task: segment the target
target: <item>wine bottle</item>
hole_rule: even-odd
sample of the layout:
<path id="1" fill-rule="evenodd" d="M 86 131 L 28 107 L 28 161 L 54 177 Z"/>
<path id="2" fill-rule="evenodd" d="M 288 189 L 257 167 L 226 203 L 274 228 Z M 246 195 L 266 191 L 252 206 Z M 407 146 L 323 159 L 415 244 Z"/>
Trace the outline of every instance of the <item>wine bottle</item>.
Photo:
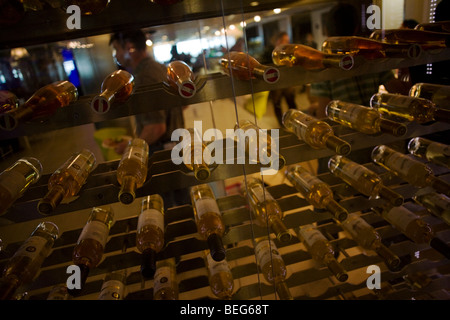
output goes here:
<path id="1" fill-rule="evenodd" d="M 382 258 L 390 270 L 397 271 L 400 266 L 401 261 L 399 257 L 382 243 L 381 235 L 375 229 L 356 213 L 350 213 L 348 218 L 340 224 L 350 237 L 357 242 L 359 246 L 365 250 L 373 250 Z"/>
<path id="2" fill-rule="evenodd" d="M 450 196 L 450 184 L 434 175 L 430 167 L 423 163 L 406 155 L 396 151 L 384 145 L 379 145 L 374 148 L 371 155 L 373 161 L 398 176 L 405 181 L 417 187 L 423 187 L 430 186 L 439 192 Z"/>
<path id="3" fill-rule="evenodd" d="M 275 288 L 280 300 L 293 300 L 293 298 L 289 288 L 286 282 L 287 270 L 284 261 L 275 244 L 274 241 L 267 237 L 257 237 L 254 241 L 255 254 L 260 271 L 263 275 L 266 281 L 275 286 Z"/>
<path id="4" fill-rule="evenodd" d="M 272 59 L 274 64 L 278 66 L 286 66 L 290 67 L 299 65 L 300 66 L 307 70 L 320 70 L 328 68 L 339 68 L 345 70 L 349 70 L 353 68 L 354 64 L 354 60 L 352 56 L 347 54 L 328 54 L 315 49 L 309 46 L 298 44 L 286 44 L 275 47 L 272 53 Z"/>
<path id="5" fill-rule="evenodd" d="M 3 269 L 0 281 L 0 300 L 10 300 L 14 295 L 16 291 L 20 286 L 30 284 L 37 275 L 44 261 L 50 253 L 55 241 L 59 236 L 59 230 L 56 224 L 46 221 L 40 223 L 31 234 L 21 245 L 10 259 L 6 263 Z"/>
<path id="6" fill-rule="evenodd" d="M 201 133 L 197 129 L 193 128 L 189 128 L 188 131 L 190 135 L 190 139 L 188 143 L 184 146 L 183 151 L 183 162 L 188 169 L 194 172 L 194 175 L 197 180 L 202 181 L 208 179 L 210 175 L 210 170 L 205 160 L 204 152 L 207 147 L 203 141 Z"/>
<path id="7" fill-rule="evenodd" d="M 49 293 L 47 300 L 70 300 L 71 298 L 68 292 L 67 286 L 65 284 L 63 285 L 55 285 Z"/>
<path id="8" fill-rule="evenodd" d="M 423 159 L 430 161 L 440 166 L 446 167 L 450 169 L 450 146 L 442 143 L 432 141 L 425 138 L 419 137 L 415 137 L 410 140 L 408 144 L 408 151 L 412 154 Z"/>
<path id="9" fill-rule="evenodd" d="M 123 300 L 126 295 L 126 284 L 127 274 L 126 270 L 120 270 L 122 271 L 111 272 L 106 275 L 102 285 L 98 300 Z"/>
<path id="10" fill-rule="evenodd" d="M 288 242 L 291 238 L 289 231 L 282 221 L 284 214 L 278 203 L 266 189 L 259 178 L 249 177 L 246 183 L 241 184 L 241 192 L 248 200 L 251 211 L 256 218 L 256 223 L 261 227 L 266 228 L 268 225 L 276 235 L 278 240 L 282 242 Z"/>
<path id="11" fill-rule="evenodd" d="M 184 61 L 176 60 L 169 63 L 167 67 L 167 81 L 170 86 L 183 98 L 190 98 L 194 96 L 196 92 L 196 86 L 194 82 L 195 80 L 195 76 L 191 68 Z"/>
<path id="12" fill-rule="evenodd" d="M 216 199 L 212 189 L 208 184 L 204 184 L 191 187 L 190 193 L 194 214 L 198 232 L 204 241 L 206 240 L 212 258 L 216 261 L 222 261 L 226 257 L 226 252 L 222 242 L 222 237 L 225 231 L 225 225 L 222 219 L 222 215 L 216 201 Z"/>
<path id="13" fill-rule="evenodd" d="M 286 176 L 288 180 L 305 199 L 315 208 L 328 210 L 338 221 L 343 221 L 347 218 L 348 214 L 347 210 L 334 200 L 333 193 L 329 185 L 324 182 L 309 172 L 303 167 L 300 165 L 292 165 L 286 172 Z"/>
<path id="14" fill-rule="evenodd" d="M 330 271 L 335 277 L 338 281 L 343 282 L 347 281 L 348 275 L 346 271 L 335 258 L 335 251 L 332 245 L 325 237 L 313 224 L 309 224 L 298 227 L 298 238 L 304 245 L 307 250 L 311 255 L 314 261 L 319 264 L 324 264 Z"/>
<path id="15" fill-rule="evenodd" d="M 121 187 L 118 197 L 120 202 L 124 204 L 131 204 L 135 198 L 135 190 L 142 187 L 147 177 L 148 165 L 148 160 L 149 146 L 145 140 L 139 138 L 135 138 L 130 140 L 126 149 L 119 163 L 117 170 L 117 179 Z"/>
<path id="16" fill-rule="evenodd" d="M 224 54 L 220 62 L 221 69 L 225 73 L 240 80 L 248 80 L 257 78 L 263 80 L 267 83 L 272 84 L 276 83 L 280 79 L 280 74 L 278 69 L 272 66 L 261 65 L 255 58 L 244 52 L 232 51 Z"/>
<path id="17" fill-rule="evenodd" d="M 162 197 L 157 194 L 153 194 L 142 199 L 141 212 L 138 219 L 136 241 L 136 247 L 142 255 L 141 269 L 141 273 L 145 278 L 149 278 L 153 277 L 156 270 L 156 254 L 160 252 L 164 245 L 164 203 Z"/>
<path id="18" fill-rule="evenodd" d="M 58 109 L 65 107 L 78 99 L 78 92 L 76 87 L 68 81 L 58 81 L 45 86 L 36 91 L 23 105 L 9 112 L 0 115 L 0 128 L 4 130 L 14 130 L 20 122 L 31 121 L 41 121 L 45 120 L 57 112 Z"/>
<path id="19" fill-rule="evenodd" d="M 322 45 L 322 51 L 327 54 L 347 54 L 353 56 L 361 56 L 368 60 L 371 60 L 385 58 L 418 58 L 422 50 L 420 46 L 416 44 L 393 44 L 385 43 L 371 39 L 355 36 L 338 36 L 336 37 L 330 37 L 325 40 Z"/>
<path id="20" fill-rule="evenodd" d="M 210 287 L 213 294 L 220 299 L 230 300 L 233 294 L 234 286 L 234 281 L 233 276 L 227 261 L 225 259 L 219 262 L 214 260 L 208 250 L 204 250 L 204 257 L 206 264 L 208 272 L 208 278 Z"/>
<path id="21" fill-rule="evenodd" d="M 161 260 L 156 262 L 156 266 L 157 268 L 154 276 L 153 287 L 153 300 L 178 300 L 179 291 L 178 286 L 176 270 L 175 259 L 170 257 L 169 259 Z"/>
<path id="22" fill-rule="evenodd" d="M 94 207 L 91 212 L 87 221 L 81 232 L 74 249 L 73 248 L 72 259 L 73 263 L 79 267 L 81 272 L 81 289 L 70 289 L 69 292 L 72 295 L 77 295 L 84 286 L 90 271 L 98 265 L 102 259 L 106 243 L 107 243 L 109 232 L 114 220 L 114 214 L 111 208 L 106 208 Z"/>
<path id="23" fill-rule="evenodd" d="M 435 106 L 430 100 L 397 94 L 383 93 L 376 93 L 371 97 L 370 106 L 375 109 L 383 115 L 390 116 L 406 120 L 407 121 L 421 123 L 419 124 L 435 121 L 450 123 L 450 110 L 440 109 Z"/>
<path id="24" fill-rule="evenodd" d="M 273 146 L 277 146 L 278 141 L 272 141 L 272 137 L 269 133 L 264 131 L 249 120 L 240 120 L 235 126 L 235 131 L 242 129 L 243 135 L 237 139 L 238 145 L 244 143 L 246 152 L 248 154 L 250 163 L 262 163 L 269 166 L 275 170 L 279 170 L 284 167 L 286 160 L 278 151 L 273 149 Z M 268 162 L 267 164 L 263 162 Z"/>
<path id="25" fill-rule="evenodd" d="M 418 30 L 410 29 L 380 29 L 372 32 L 369 38 L 379 41 L 395 44 L 409 43 L 413 43 L 421 45 L 424 50 L 432 49 L 437 48 L 445 48 L 450 46 L 450 35 L 445 33 Z"/>
<path id="26" fill-rule="evenodd" d="M 371 134 L 386 133 L 395 136 L 402 136 L 406 133 L 407 129 L 404 124 L 392 121 L 381 117 L 381 114 L 372 108 L 367 107 L 360 105 L 337 100 L 332 100 L 326 107 L 326 114 L 330 120 L 334 121 L 348 127 L 365 134 Z"/>
<path id="27" fill-rule="evenodd" d="M 373 211 L 381 215 L 383 219 L 387 221 L 412 241 L 418 244 L 427 244 L 434 249 L 443 255 L 448 259 L 450 259 L 450 246 L 445 243 L 444 241 L 437 237 L 431 225 L 414 213 L 403 206 L 393 207 L 385 206 L 380 208 L 372 208 Z"/>
<path id="28" fill-rule="evenodd" d="M 450 225 L 450 198 L 442 194 L 438 193 L 433 190 L 428 188 L 425 188 L 420 190 L 412 197 L 415 202 L 427 209 L 427 211 L 441 219 L 449 225 Z"/>
<path id="29" fill-rule="evenodd" d="M 93 98 L 91 102 L 91 107 L 94 112 L 101 114 L 105 113 L 109 111 L 113 103 L 118 102 L 125 102 L 132 94 L 134 90 L 135 86 L 135 80 L 133 75 L 128 72 L 124 70 L 118 70 L 113 72 L 106 77 L 102 83 L 101 88 L 101 93 Z"/>
<path id="30" fill-rule="evenodd" d="M 44 215 L 47 215 L 54 211 L 63 199 L 77 195 L 81 188 L 86 182 L 87 178 L 94 168 L 96 164 L 96 160 L 94 155 L 89 149 L 83 149 L 81 152 L 74 154 L 59 167 L 50 177 L 48 183 L 48 192 L 39 202 L 37 206 L 39 212 Z"/>
<path id="31" fill-rule="evenodd" d="M 414 29 L 417 30 L 427 31 L 438 32 L 450 33 L 450 21 L 438 21 L 440 22 L 426 23 L 420 23 L 416 25 Z"/>
<path id="32" fill-rule="evenodd" d="M 336 176 L 351 186 L 356 190 L 369 197 L 369 199 L 376 199 L 381 198 L 385 199 L 395 206 L 399 206 L 402 205 L 404 200 L 402 196 L 384 185 L 383 181 L 379 175 L 364 166 L 352 161 L 344 156 L 336 155 L 331 157 L 328 163 L 329 170 Z"/>
<path id="33" fill-rule="evenodd" d="M 336 136 L 332 127 L 327 123 L 321 120 L 315 118 L 299 110 L 294 109 L 290 109 L 284 113 L 282 120 L 284 127 L 289 131 L 293 132 L 296 136 L 314 149 L 323 149 L 327 148 L 339 154 L 344 155 L 350 153 L 351 149 L 350 144 Z"/>
<path id="34" fill-rule="evenodd" d="M 21 197 L 28 188 L 39 180 L 42 172 L 42 165 L 38 159 L 31 157 L 25 157 L 18 160 L 0 174 L 0 216 L 6 213 L 7 209 L 20 197 Z"/>
<path id="35" fill-rule="evenodd" d="M 19 101 L 16 95 L 13 93 L 9 91 L 5 90 L 0 90 L 0 114 L 2 114 L 11 110 L 13 110 L 19 107 Z"/>
<path id="36" fill-rule="evenodd" d="M 449 110 L 450 108 L 450 85 L 443 85 L 427 83 L 416 83 L 410 88 L 409 95 L 413 97 L 426 99 L 432 101 L 436 106 L 438 108 Z"/>
<path id="37" fill-rule="evenodd" d="M 65 2 L 64 9 L 65 11 L 67 7 L 71 5 L 77 5 L 80 9 L 81 14 L 86 15 L 95 15 L 101 13 L 103 10 L 107 8 L 110 2 L 110 0 L 64 0 Z"/>

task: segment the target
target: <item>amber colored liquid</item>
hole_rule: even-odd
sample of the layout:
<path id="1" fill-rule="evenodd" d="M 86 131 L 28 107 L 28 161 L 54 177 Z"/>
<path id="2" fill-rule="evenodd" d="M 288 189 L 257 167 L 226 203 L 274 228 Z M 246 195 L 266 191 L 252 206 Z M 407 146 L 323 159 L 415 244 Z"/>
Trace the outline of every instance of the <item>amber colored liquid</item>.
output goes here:
<path id="1" fill-rule="evenodd" d="M 74 173 L 74 171 L 66 168 L 52 175 L 49 180 L 48 184 L 50 189 L 58 185 L 64 186 L 65 193 L 65 197 L 72 196 L 76 195 L 79 191 L 89 175 L 91 167 L 87 166 Z"/>
<path id="2" fill-rule="evenodd" d="M 416 30 L 408 29 L 392 29 L 388 30 L 384 29 L 385 30 L 376 30 L 371 34 L 370 38 L 378 41 L 382 41 L 395 44 L 407 43 L 430 44 L 434 46 L 446 48 L 446 42 L 450 37 L 450 36 L 443 33 L 439 33 L 433 32 Z"/>
<path id="3" fill-rule="evenodd" d="M 158 227 L 154 225 L 149 225 L 142 227 L 137 234 L 136 240 L 136 244 L 138 251 L 142 252 L 149 248 L 153 250 L 157 253 L 160 252 L 164 245 L 164 234 L 162 230 Z"/>
<path id="4" fill-rule="evenodd" d="M 208 174 L 204 173 L 200 175 L 202 178 L 207 176 L 209 177 L 209 171 L 210 171 L 208 166 L 205 162 L 203 157 L 203 153 L 206 147 L 203 143 L 201 149 L 201 154 L 200 154 L 196 156 L 195 151 L 194 143 L 191 139 L 192 143 L 190 149 L 190 163 L 187 163 L 187 161 L 184 161 L 185 166 L 190 170 L 194 172 L 197 179 L 204 180 L 199 177 L 198 178 L 197 174 L 199 171 L 203 171 L 208 172 Z M 201 163 L 195 163 L 195 158 L 199 158 L 201 159 Z"/>
<path id="5" fill-rule="evenodd" d="M 129 73 L 122 70 L 118 70 L 109 75 L 103 82 L 101 88 L 102 94 L 99 96 L 104 96 L 109 97 L 107 96 L 113 95 L 115 101 L 119 102 L 123 102 L 127 100 L 131 95 L 134 89 L 135 85 L 134 77 Z"/>
<path id="6" fill-rule="evenodd" d="M 60 108 L 67 106 L 78 98 L 78 93 L 76 87 L 71 83 L 67 81 L 61 81 L 46 86 L 40 89 L 22 106 L 18 109 L 29 108 L 33 110 L 32 120 L 52 115 Z"/>
<path id="7" fill-rule="evenodd" d="M 261 271 L 267 281 L 272 284 L 275 284 L 275 282 L 281 281 L 285 280 L 287 274 L 287 270 L 283 261 L 279 259 L 272 259 L 272 262 L 269 262 L 262 266 L 261 267 Z"/>
<path id="8" fill-rule="evenodd" d="M 153 293 L 153 299 L 156 300 L 177 300 L 179 292 L 178 291 L 178 286 L 176 282 L 176 270 L 174 266 L 170 266 L 170 271 L 168 275 L 168 279 L 164 279 L 165 283 L 170 282 L 170 286 L 164 286 L 159 289 Z M 154 281 L 161 281 L 161 279 L 155 275 Z M 157 273 L 158 275 L 158 270 Z"/>
<path id="9" fill-rule="evenodd" d="M 90 268 L 94 268 L 99 264 L 101 260 L 103 255 L 104 249 L 101 243 L 96 240 L 92 239 L 83 239 L 76 245 L 73 252 L 72 257 L 74 264 L 84 264 Z"/>
<path id="10" fill-rule="evenodd" d="M 411 87 L 409 94 L 410 96 L 415 97 L 427 99 L 435 103 L 438 108 L 450 110 L 450 85 L 443 85 L 424 83 L 417 83 Z"/>
<path id="11" fill-rule="evenodd" d="M 147 165 L 138 160 L 134 158 L 129 158 L 122 160 L 117 170 L 117 178 L 119 183 L 121 184 L 125 176 L 130 176 L 136 179 L 136 188 L 140 188 L 146 180 L 147 172 Z"/>
<path id="12" fill-rule="evenodd" d="M 224 234 L 225 228 L 220 214 L 213 212 L 205 212 L 197 221 L 197 225 L 198 233 L 206 240 L 211 234 L 215 233 L 221 236 Z"/>
<path id="13" fill-rule="evenodd" d="M 243 52 L 232 51 L 224 55 L 224 56 L 221 60 L 221 67 L 224 72 L 229 75 L 241 80 L 249 80 L 255 77 L 254 70 L 260 68 L 258 69 L 264 68 L 256 59 L 250 56 Z M 231 69 L 231 75 L 230 73 L 230 67 Z"/>
<path id="14" fill-rule="evenodd" d="M 210 287 L 214 295 L 221 299 L 227 299 L 231 298 L 233 292 L 234 286 L 234 280 L 232 274 L 224 271 L 220 271 L 211 276 L 209 280 Z"/>
<path id="15" fill-rule="evenodd" d="M 169 64 L 167 68 L 167 79 L 169 83 L 174 89 L 178 90 L 178 85 L 182 84 L 182 83 L 187 81 L 192 82 L 194 82 L 195 78 L 193 73 L 189 66 L 185 63 L 182 61 L 174 61 L 170 63 Z"/>

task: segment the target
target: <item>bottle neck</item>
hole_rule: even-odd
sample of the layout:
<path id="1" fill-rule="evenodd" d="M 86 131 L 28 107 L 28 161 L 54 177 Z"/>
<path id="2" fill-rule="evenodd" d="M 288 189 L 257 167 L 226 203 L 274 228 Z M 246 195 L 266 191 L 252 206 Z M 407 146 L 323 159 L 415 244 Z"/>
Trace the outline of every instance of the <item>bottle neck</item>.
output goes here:
<path id="1" fill-rule="evenodd" d="M 323 58 L 322 63 L 325 67 L 329 67 L 338 68 L 345 70 L 349 70 L 353 68 L 354 64 L 354 60 L 352 56 L 347 54 L 344 55 L 340 54 L 324 54 Z"/>
<path id="2" fill-rule="evenodd" d="M 326 143 L 327 148 L 328 148 L 333 151 L 340 155 L 347 155 L 351 150 L 351 146 L 345 141 L 337 137 L 333 134 L 327 137 L 325 144 Z"/>
<path id="3" fill-rule="evenodd" d="M 119 193 L 119 201 L 125 204 L 129 204 L 133 202 L 135 198 L 136 182 L 136 178 L 132 176 L 125 176 L 122 181 L 121 188 L 121 189 Z"/>
<path id="4" fill-rule="evenodd" d="M 379 190 L 379 193 L 380 197 L 385 199 L 395 206 L 399 206 L 403 204 L 404 200 L 403 196 L 395 192 L 389 188 L 383 185 Z"/>
<path id="5" fill-rule="evenodd" d="M 383 118 L 379 118 L 379 124 L 380 130 L 381 132 L 391 134 L 395 136 L 402 136 L 406 134 L 407 130 L 406 126 L 403 124 L 386 119 Z"/>
<path id="6" fill-rule="evenodd" d="M 38 205 L 38 210 L 41 214 L 45 214 L 46 215 L 51 213 L 59 204 L 63 199 L 65 196 L 65 192 L 66 192 L 62 186 L 58 185 L 57 185 L 52 188 L 49 191 L 39 202 Z"/>
<path id="7" fill-rule="evenodd" d="M 266 82 L 270 84 L 276 83 L 279 80 L 280 76 L 279 71 L 277 68 L 269 66 L 259 65 L 254 67 L 252 72 L 254 76 L 265 81 Z"/>
<path id="8" fill-rule="evenodd" d="M 280 242 L 286 242 L 290 241 L 292 236 L 291 235 L 281 219 L 277 215 L 273 215 L 269 217 L 271 223 L 271 227 L 272 231 L 276 234 L 277 238 Z"/>
<path id="9" fill-rule="evenodd" d="M 325 257 L 324 262 L 328 268 L 336 278 L 337 280 L 341 282 L 345 282 L 348 278 L 348 274 L 347 273 L 344 269 L 337 261 L 331 253 L 328 253 Z"/>
<path id="10" fill-rule="evenodd" d="M 275 283 L 276 290 L 280 300 L 294 300 L 288 286 L 287 285 L 285 281 L 279 281 Z"/>
<path id="11" fill-rule="evenodd" d="M 347 210 L 341 206 L 334 200 L 332 199 L 333 200 L 329 200 L 327 204 L 325 206 L 328 211 L 331 212 L 334 217 L 339 221 L 343 221 L 347 218 L 348 214 Z"/>
<path id="12" fill-rule="evenodd" d="M 0 279 L 0 300 L 11 300 L 13 297 L 17 288 L 21 285 L 20 284 L 19 280 L 15 277 L 9 277 L 7 276 Z"/>
<path id="13" fill-rule="evenodd" d="M 395 271 L 399 269 L 401 261 L 399 257 L 390 250 L 380 242 L 374 242 L 375 246 L 374 244 L 373 250 L 385 261 L 390 270 Z"/>

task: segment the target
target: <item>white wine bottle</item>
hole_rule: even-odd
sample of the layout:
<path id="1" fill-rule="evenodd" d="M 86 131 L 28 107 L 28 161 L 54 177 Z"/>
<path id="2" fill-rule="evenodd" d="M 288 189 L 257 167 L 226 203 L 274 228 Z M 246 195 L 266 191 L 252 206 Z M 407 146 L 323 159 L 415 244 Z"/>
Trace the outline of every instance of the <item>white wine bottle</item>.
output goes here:
<path id="1" fill-rule="evenodd" d="M 163 260 L 157 261 L 156 266 L 157 268 L 154 276 L 153 285 L 153 300 L 178 300 L 179 293 L 175 260 L 174 258 L 170 258 Z"/>
<path id="2" fill-rule="evenodd" d="M 449 225 L 450 225 L 450 198 L 442 194 L 438 193 L 433 190 L 429 188 L 423 188 L 418 191 L 413 197 L 414 201 L 428 210 L 432 214 L 437 217 L 441 219 Z"/>
<path id="3" fill-rule="evenodd" d="M 230 268 L 226 259 L 218 262 L 213 259 L 210 254 L 209 250 L 204 250 L 204 257 L 206 264 L 208 272 L 208 278 L 210 287 L 213 294 L 220 299 L 230 300 L 233 294 L 234 286 L 234 281 L 232 273 Z"/>
<path id="4" fill-rule="evenodd" d="M 431 186 L 437 191 L 450 196 L 450 184 L 434 175 L 430 167 L 423 163 L 406 155 L 396 151 L 384 145 L 379 145 L 374 148 L 371 155 L 373 161 L 398 176 L 405 181 L 417 187 L 422 187 Z"/>
<path id="5" fill-rule="evenodd" d="M 428 139 L 420 137 L 415 137 L 410 140 L 408 144 L 408 151 L 412 154 L 423 159 L 430 161 L 440 166 L 446 167 L 450 169 L 450 146 L 442 143 L 432 141 Z"/>
<path id="6" fill-rule="evenodd" d="M 100 293 L 97 300 L 123 300 L 126 295 L 126 284 L 127 274 L 126 270 L 120 270 L 122 271 L 111 272 L 106 275 L 102 285 Z"/>
<path id="7" fill-rule="evenodd" d="M 344 156 L 336 155 L 331 157 L 328 163 L 328 168 L 334 175 L 340 178 L 358 191 L 372 199 L 384 198 L 392 204 L 396 206 L 402 205 L 404 200 L 402 196 L 384 185 L 383 181 L 379 175 L 364 166 L 352 161 Z"/>
<path id="8" fill-rule="evenodd" d="M 190 142 L 186 144 L 183 150 L 183 162 L 188 169 L 194 172 L 195 178 L 200 181 L 208 179 L 210 175 L 210 170 L 205 160 L 204 156 L 204 152 L 207 147 L 203 141 L 202 136 L 200 132 L 194 128 L 189 128 L 188 131 L 190 135 Z M 197 144 L 202 147 L 196 147 Z"/>
<path id="9" fill-rule="evenodd" d="M 436 106 L 436 107 L 449 110 L 450 108 L 450 85 L 446 85 L 426 83 L 415 83 L 411 88 L 409 92 L 409 96 L 426 99 L 432 101 Z"/>

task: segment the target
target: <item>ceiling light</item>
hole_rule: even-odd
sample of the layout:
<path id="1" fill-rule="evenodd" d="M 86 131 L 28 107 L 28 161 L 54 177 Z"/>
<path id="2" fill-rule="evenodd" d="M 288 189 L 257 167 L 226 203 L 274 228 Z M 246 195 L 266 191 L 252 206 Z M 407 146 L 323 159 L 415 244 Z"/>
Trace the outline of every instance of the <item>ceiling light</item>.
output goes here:
<path id="1" fill-rule="evenodd" d="M 276 14 L 278 14 L 282 11 L 281 10 L 280 8 L 277 8 L 273 9 L 273 12 Z"/>
<path id="2" fill-rule="evenodd" d="M 230 31 L 231 30 L 234 30 L 235 28 L 235 26 L 233 24 L 229 26 Z"/>
<path id="3" fill-rule="evenodd" d="M 245 21 L 241 21 L 240 24 L 241 27 L 245 27 L 246 26 L 246 22 Z"/>
<path id="4" fill-rule="evenodd" d="M 258 6 L 259 4 L 259 2 L 255 1 L 253 2 L 252 3 L 251 1 L 250 6 Z"/>
<path id="5" fill-rule="evenodd" d="M 151 45 L 152 47 L 153 43 L 149 38 L 147 41 L 146 39 L 146 45 L 150 47 Z"/>
<path id="6" fill-rule="evenodd" d="M 254 21 L 257 22 L 261 21 L 261 17 L 259 15 L 255 15 L 257 16 L 254 16 Z"/>
<path id="7" fill-rule="evenodd" d="M 216 31 L 215 32 L 214 34 L 217 36 L 220 36 L 221 32 L 218 30 Z"/>

